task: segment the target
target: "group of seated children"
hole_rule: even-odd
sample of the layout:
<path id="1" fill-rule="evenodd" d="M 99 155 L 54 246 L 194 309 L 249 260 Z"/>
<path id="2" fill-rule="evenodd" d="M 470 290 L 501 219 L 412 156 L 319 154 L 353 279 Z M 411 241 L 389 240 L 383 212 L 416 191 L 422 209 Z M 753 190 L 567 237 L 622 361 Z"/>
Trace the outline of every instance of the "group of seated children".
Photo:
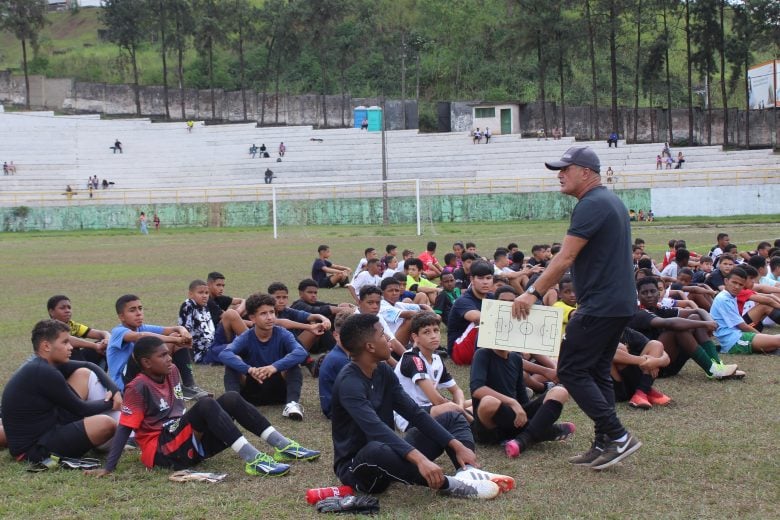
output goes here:
<path id="1" fill-rule="evenodd" d="M 243 459 L 248 474 L 274 476 L 287 474 L 292 460 L 314 460 L 321 454 L 281 435 L 257 409 L 258 405 L 281 404 L 284 417 L 302 421 L 303 366 L 317 378 L 321 411 L 332 423 L 335 473 L 342 482 L 366 493 L 379 493 L 394 481 L 427 486 L 449 496 L 492 498 L 515 487 L 513 478 L 477 469 L 475 443 L 502 445 L 507 457 L 516 457 L 543 441 L 563 441 L 573 436 L 575 424 L 557 421 L 570 395 L 559 383 L 555 358 L 476 347 L 483 299 L 513 300 L 533 283 L 560 247 L 535 244 L 528 259 L 514 244 L 495 250 L 492 263 L 478 255 L 475 244 L 456 242 L 442 265 L 436 257 L 436 242 L 429 242 L 419 258 L 409 249 L 398 262 L 396 245 L 388 245 L 383 259 L 370 247 L 354 271 L 330 262 L 330 247 L 321 245 L 310 277 L 298 283 L 298 299 L 289 306 L 289 288 L 277 281 L 245 300 L 225 295 L 225 276 L 217 272 L 190 283 L 175 326 L 145 324 L 142 299 L 130 293 L 116 299 L 117 326 L 109 333 L 73 321 L 71 300 L 59 294 L 46 303 L 50 319 L 37 323 L 31 335 L 35 356 L 13 375 L 3 392 L 1 440 L 16 459 L 47 463 L 53 457 L 80 457 L 95 447 L 110 448 L 106 466 L 92 472 L 101 476 L 113 471 L 133 432 L 146 467 L 186 468 L 229 447 Z M 637 311 L 624 332 L 611 366 L 616 399 L 641 410 L 668 404 L 672 399 L 654 387 L 657 378 L 676 376 L 690 358 L 712 379 L 738 379 L 746 376 L 735 364 L 724 364 L 719 353 L 780 352 L 780 335 L 763 334 L 763 327 L 780 321 L 780 248 L 762 241 L 755 250 L 739 254 L 723 233 L 707 257 L 688 250 L 684 241 L 673 240 L 659 270 L 637 238 L 633 251 L 636 270 Z M 567 275 L 537 303 L 562 308 L 565 326 L 578 307 L 572 279 Z M 192 364 L 224 365 L 224 393 L 217 399 L 196 384 Z M 446 367 L 446 357 L 458 365 L 470 365 L 469 400 Z M 318 289 L 347 286 L 354 302 L 329 303 L 318 300 Z M 591 451 L 569 458 L 570 463 L 601 470 L 597 438 Z M 260 451 L 236 428 L 234 421 L 272 446 L 272 455 Z M 433 460 L 446 451 L 455 469 L 449 477 Z M 446 325 L 446 347 L 441 346 L 441 334 Z M 196 401 L 187 412 L 184 400 Z"/>

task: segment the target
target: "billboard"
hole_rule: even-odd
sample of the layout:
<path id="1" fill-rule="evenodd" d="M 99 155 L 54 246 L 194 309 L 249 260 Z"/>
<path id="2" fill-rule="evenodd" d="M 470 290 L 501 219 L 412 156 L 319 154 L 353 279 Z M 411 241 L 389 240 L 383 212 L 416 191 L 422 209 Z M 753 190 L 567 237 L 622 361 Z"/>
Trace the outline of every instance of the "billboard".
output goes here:
<path id="1" fill-rule="evenodd" d="M 761 109 L 769 107 L 780 107 L 780 91 L 780 60 L 774 60 L 749 68 L 748 73 L 749 105 L 751 109 Z"/>

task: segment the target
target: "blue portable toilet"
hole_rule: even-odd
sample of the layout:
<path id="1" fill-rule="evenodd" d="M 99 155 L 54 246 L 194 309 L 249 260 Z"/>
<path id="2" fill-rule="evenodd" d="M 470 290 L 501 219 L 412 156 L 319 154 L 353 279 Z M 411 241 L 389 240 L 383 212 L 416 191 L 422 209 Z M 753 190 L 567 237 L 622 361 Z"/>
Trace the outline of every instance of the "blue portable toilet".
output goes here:
<path id="1" fill-rule="evenodd" d="M 355 107 L 353 112 L 354 116 L 354 121 L 353 128 L 360 129 L 363 121 L 367 119 L 368 115 L 367 109 L 364 105 Z"/>
<path id="2" fill-rule="evenodd" d="M 382 130 L 382 109 L 377 106 L 372 106 L 367 109 L 368 131 L 373 131 L 377 132 Z"/>

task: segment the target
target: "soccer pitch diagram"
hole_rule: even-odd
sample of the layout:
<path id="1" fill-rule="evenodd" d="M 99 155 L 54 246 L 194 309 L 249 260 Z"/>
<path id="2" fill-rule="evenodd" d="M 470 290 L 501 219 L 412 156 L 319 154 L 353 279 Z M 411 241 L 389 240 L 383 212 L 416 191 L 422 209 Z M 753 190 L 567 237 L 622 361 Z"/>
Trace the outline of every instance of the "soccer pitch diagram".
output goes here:
<path id="1" fill-rule="evenodd" d="M 563 310 L 559 308 L 536 305 L 532 306 L 531 311 L 525 321 L 512 318 L 512 302 L 484 299 L 482 304 L 478 342 L 478 347 L 513 351 L 552 356 L 557 356 L 559 352 L 562 332 Z"/>

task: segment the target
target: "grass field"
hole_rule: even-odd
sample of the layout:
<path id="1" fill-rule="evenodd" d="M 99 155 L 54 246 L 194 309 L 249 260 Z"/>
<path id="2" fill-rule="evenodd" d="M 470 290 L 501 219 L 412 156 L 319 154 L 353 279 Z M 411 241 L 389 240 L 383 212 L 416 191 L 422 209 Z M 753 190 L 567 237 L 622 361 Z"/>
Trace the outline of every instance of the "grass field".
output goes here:
<path id="1" fill-rule="evenodd" d="M 518 489 L 491 502 L 441 500 L 425 489 L 394 486 L 380 498 L 383 515 L 402 518 L 777 518 L 779 466 L 776 447 L 780 420 L 777 404 L 780 356 L 751 356 L 737 359 L 748 375 L 744 381 L 710 382 L 690 363 L 677 378 L 659 381 L 658 387 L 675 399 L 670 407 L 641 413 L 619 404 L 621 420 L 645 443 L 642 449 L 625 463 L 601 474 L 569 466 L 564 459 L 591 444 L 591 424 L 572 402 L 564 408 L 563 419 L 575 422 L 579 433 L 569 444 L 545 444 L 510 462 L 498 448 L 482 447 L 477 451 L 487 469 L 512 475 L 521 482 Z M 526 252 L 532 244 L 557 241 L 565 234 L 566 222 L 527 222 L 496 224 L 442 224 L 423 237 L 414 237 L 412 228 L 338 227 L 283 229 L 281 239 L 274 241 L 270 229 L 222 230 L 166 230 L 146 236 L 130 232 L 0 234 L 0 281 L 6 298 L 0 314 L 0 342 L 4 354 L 0 369 L 0 386 L 30 353 L 29 333 L 35 321 L 46 316 L 45 303 L 50 295 L 64 292 L 73 300 L 74 319 L 106 330 L 115 326 L 114 300 L 130 291 L 142 297 L 148 323 L 173 324 L 189 282 L 217 269 L 227 275 L 227 293 L 241 297 L 266 288 L 271 281 L 282 281 L 294 289 L 300 279 L 308 276 L 318 243 L 330 244 L 334 262 L 354 266 L 367 245 L 383 250 L 388 241 L 420 253 L 428 239 L 438 240 L 440 257 L 455 240 L 474 240 L 484 255 L 514 240 Z M 229 472 L 228 482 L 213 485 L 170 483 L 166 471 L 146 472 L 135 456 L 125 455 L 115 475 L 99 481 L 73 472 L 27 473 L 24 466 L 0 456 L 0 478 L 5 488 L 0 497 L 0 516 L 20 518 L 87 517 L 114 518 L 303 518 L 317 515 L 304 499 L 305 489 L 335 484 L 328 422 L 320 415 L 315 380 L 306 375 L 304 382 L 305 421 L 297 424 L 281 417 L 281 406 L 261 409 L 281 431 L 311 447 L 324 450 L 320 462 L 296 464 L 288 477 L 274 480 L 248 477 L 236 456 L 230 450 L 203 464 L 203 470 Z M 741 250 L 780 236 L 777 216 L 712 222 L 675 220 L 635 226 L 634 235 L 646 239 L 650 253 L 659 258 L 669 238 L 684 238 L 694 251 L 707 252 L 719 230 L 726 230 Z M 222 371 L 216 367 L 196 367 L 196 377 L 203 388 L 220 391 Z M 348 301 L 345 290 L 320 291 L 323 301 Z M 462 388 L 468 389 L 468 371 L 457 367 L 453 371 Z M 439 462 L 450 471 L 449 462 L 443 458 Z"/>

